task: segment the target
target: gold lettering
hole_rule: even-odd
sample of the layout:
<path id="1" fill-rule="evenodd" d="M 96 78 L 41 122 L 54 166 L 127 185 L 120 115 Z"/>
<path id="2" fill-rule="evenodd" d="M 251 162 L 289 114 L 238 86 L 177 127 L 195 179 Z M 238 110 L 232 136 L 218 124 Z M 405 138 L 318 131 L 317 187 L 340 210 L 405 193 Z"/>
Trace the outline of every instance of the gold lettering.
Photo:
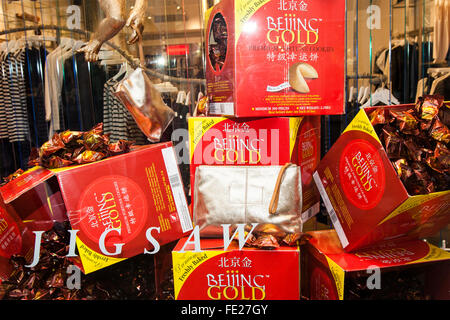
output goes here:
<path id="1" fill-rule="evenodd" d="M 251 297 L 246 297 L 245 294 L 245 287 L 241 287 L 241 296 L 240 300 L 250 300 Z"/>
<path id="2" fill-rule="evenodd" d="M 295 35 L 293 31 L 291 30 L 284 30 L 281 35 L 281 37 L 282 41 L 286 44 L 290 44 L 294 42 L 295 38 Z M 290 41 L 287 41 L 285 35 L 285 34 L 287 31 L 290 35 Z"/>
<path id="3" fill-rule="evenodd" d="M 372 183 L 371 183 L 373 179 L 368 179 L 364 184 L 363 182 L 363 186 L 366 191 L 370 191 L 372 188 Z"/>
<path id="4" fill-rule="evenodd" d="M 223 289 L 223 296 L 228 300 L 234 300 L 238 297 L 239 293 L 237 289 L 236 288 L 231 286 L 228 286 Z M 232 289 L 232 291 L 234 294 L 234 296 L 229 296 L 227 292 L 227 289 Z"/>
<path id="5" fill-rule="evenodd" d="M 249 153 L 249 163 L 251 164 L 255 164 L 260 162 L 261 160 L 261 156 L 260 152 L 259 152 L 256 150 L 250 150 Z M 251 155 L 256 154 L 256 160 L 253 160 L 253 156 Z"/>
<path id="6" fill-rule="evenodd" d="M 246 159 L 245 154 L 245 150 L 243 149 L 240 150 L 240 155 L 241 163 L 244 164 L 248 163 L 248 161 Z"/>
<path id="7" fill-rule="evenodd" d="M 273 44 L 277 44 L 279 43 L 279 39 L 278 30 L 274 29 L 270 29 L 267 34 L 267 38 L 269 42 Z M 276 32 L 277 34 L 275 36 L 275 40 L 273 40 L 272 36 L 271 38 L 271 34 L 272 32 Z"/>
<path id="8" fill-rule="evenodd" d="M 110 213 L 110 218 L 113 220 L 117 219 L 119 217 L 119 213 L 118 210 L 114 209 L 115 210 L 112 210 L 108 213 Z M 115 215 L 112 214 L 115 213 Z"/>
<path id="9" fill-rule="evenodd" d="M 115 220 L 113 221 L 112 222 L 112 227 L 115 229 L 120 229 L 121 227 L 121 220 Z"/>
<path id="10" fill-rule="evenodd" d="M 239 155 L 237 151 L 235 150 L 228 150 L 226 154 L 227 158 L 227 161 L 232 162 L 232 163 L 237 162 Z M 230 154 L 234 154 L 234 158 L 233 160 L 230 156 Z"/>
<path id="11" fill-rule="evenodd" d="M 297 44 L 305 44 L 305 42 L 302 42 L 301 39 L 302 32 L 303 31 L 299 30 L 297 32 Z"/>
<path id="12" fill-rule="evenodd" d="M 252 300 L 264 300 L 266 295 L 264 290 L 262 288 L 258 287 L 252 287 Z M 261 294 L 261 296 L 257 298 L 257 294 L 256 293 L 258 290 Z"/>
<path id="13" fill-rule="evenodd" d="M 308 30 L 307 33 L 307 43 L 308 45 L 312 45 L 317 43 L 319 39 L 318 33 L 316 31 L 312 31 Z M 310 35 L 311 33 L 315 35 L 315 39 L 314 42 L 311 42 L 310 37 Z"/>
<path id="14" fill-rule="evenodd" d="M 216 295 L 213 296 L 213 289 L 221 289 L 217 286 L 212 286 L 208 288 L 207 293 L 208 297 L 213 300 L 220 300 L 221 298 L 221 294 L 219 290 L 217 290 L 215 291 Z"/>
<path id="15" fill-rule="evenodd" d="M 214 154 L 214 158 L 219 162 L 224 162 L 225 158 L 223 151 L 224 150 L 219 149 L 215 149 Z M 221 158 L 218 153 L 220 151 L 222 151 L 221 156 Z"/>

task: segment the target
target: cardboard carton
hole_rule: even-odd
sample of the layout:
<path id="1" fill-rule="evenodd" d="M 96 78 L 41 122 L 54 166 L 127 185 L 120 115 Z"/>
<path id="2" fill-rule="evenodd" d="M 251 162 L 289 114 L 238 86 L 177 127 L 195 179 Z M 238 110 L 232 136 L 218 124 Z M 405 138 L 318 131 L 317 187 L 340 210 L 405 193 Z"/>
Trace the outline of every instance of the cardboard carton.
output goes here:
<path id="1" fill-rule="evenodd" d="M 30 230 L 22 222 L 16 215 L 7 211 L 3 204 L 0 204 L 0 284 L 3 280 L 7 280 L 14 271 L 14 267 L 9 260 L 13 255 L 22 255 L 28 262 L 31 258 L 33 253 L 33 243 L 34 237 Z"/>
<path id="2" fill-rule="evenodd" d="M 312 117 L 287 117 L 246 119 L 231 119 L 220 117 L 194 117 L 189 119 L 190 168 L 191 178 L 191 196 L 194 196 L 196 168 L 201 165 L 233 165 L 237 166 L 260 165 L 283 165 L 289 162 L 297 164 L 301 167 L 303 203 L 302 218 L 304 222 L 319 212 L 319 194 L 312 179 L 312 175 L 320 160 L 320 117 L 314 116 Z"/>
<path id="3" fill-rule="evenodd" d="M 349 253 L 343 250 L 335 230 L 325 230 L 309 232 L 313 237 L 306 245 L 301 248 L 302 255 L 301 260 L 301 295 L 313 300 L 382 299 L 400 300 L 413 299 L 450 299 L 450 276 L 448 272 L 450 265 L 450 253 L 421 240 L 415 240 L 389 241 Z"/>
<path id="4" fill-rule="evenodd" d="M 62 205 L 73 230 L 78 230 L 76 240 L 79 256 L 80 266 L 85 273 L 89 273 L 149 250 L 150 252 L 157 249 L 157 247 L 178 239 L 193 228 L 173 148 L 171 143 L 161 143 L 138 149 L 126 154 L 116 156 L 90 164 L 54 170 L 36 168 L 14 180 L 2 188 L 3 199 L 21 202 L 23 196 L 40 188 L 52 179 L 56 179 L 61 198 L 58 211 Z M 52 221 L 55 208 L 54 203 L 42 196 L 42 201 L 32 204 L 42 213 L 48 213 L 31 221 L 39 222 L 46 218 Z M 102 233 L 105 237 L 102 241 Z"/>
<path id="5" fill-rule="evenodd" d="M 206 76 L 210 115 L 222 115 L 238 117 L 287 116 L 332 114 L 340 114 L 344 113 L 345 49 L 345 0 L 336 1 L 242 0 L 222 0 L 207 13 L 206 40 Z"/>
<path id="6" fill-rule="evenodd" d="M 348 126 L 319 164 L 314 175 L 314 179 L 344 249 L 350 251 L 385 240 L 404 237 L 415 238 L 420 238 L 431 236 L 450 223 L 450 190 L 422 195 L 409 195 L 388 157 L 379 138 L 368 117 L 366 109 L 362 109 Z M 397 110 L 409 109 L 411 105 L 383 106 Z"/>
<path id="7" fill-rule="evenodd" d="M 235 240 L 227 250 L 223 250 L 223 239 L 201 239 L 200 243 L 202 252 L 193 252 L 193 247 L 187 244 L 184 252 L 180 252 L 188 238 L 181 238 L 172 252 L 174 281 L 175 299 L 181 300 L 300 300 L 299 267 L 300 260 L 298 247 L 280 247 L 274 250 L 264 250 L 244 247 L 241 251 Z"/>

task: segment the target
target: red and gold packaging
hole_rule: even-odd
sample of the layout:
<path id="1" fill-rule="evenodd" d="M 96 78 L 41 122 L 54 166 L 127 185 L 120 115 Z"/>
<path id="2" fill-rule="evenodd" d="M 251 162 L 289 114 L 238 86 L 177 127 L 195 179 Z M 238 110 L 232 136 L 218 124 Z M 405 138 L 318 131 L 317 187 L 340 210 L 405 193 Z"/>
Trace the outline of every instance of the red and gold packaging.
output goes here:
<path id="1" fill-rule="evenodd" d="M 335 114 L 344 113 L 345 19 L 345 0 L 334 1 L 242 0 L 223 0 L 207 12 L 206 37 L 206 70 L 207 94 L 209 101 L 209 115 L 221 115 L 239 117 L 284 116 Z"/>
<path id="2" fill-rule="evenodd" d="M 131 152 L 84 165 L 51 170 L 36 168 L 12 181 L 2 188 L 4 199 L 14 199 L 18 201 L 29 192 L 41 188 L 43 183 L 56 179 L 56 185 L 61 196 L 61 202 L 56 204 L 58 211 L 63 207 L 73 230 L 78 230 L 76 241 L 79 254 L 80 267 L 85 273 L 89 273 L 142 253 L 146 250 L 152 251 L 156 247 L 146 232 L 151 228 L 158 228 L 150 230 L 152 238 L 161 246 L 178 239 L 193 228 L 172 144 L 168 142 L 139 148 Z M 43 196 L 40 203 L 41 211 L 49 213 L 45 217 L 41 216 L 35 219 L 53 219 L 51 214 L 55 209 L 54 203 Z M 100 246 L 102 233 L 115 228 L 104 238 L 104 248 L 109 254 L 103 254 Z M 121 250 L 115 254 L 117 248 L 122 245 Z"/>
<path id="3" fill-rule="evenodd" d="M 272 250 L 265 250 L 245 247 L 240 250 L 237 242 L 233 241 L 227 250 L 223 250 L 223 239 L 200 239 L 201 252 L 193 252 L 193 246 L 187 245 L 184 252 L 180 252 L 188 238 L 182 238 L 172 252 L 174 281 L 175 299 L 181 300 L 300 300 L 300 284 L 299 271 L 300 263 L 299 248 L 282 246 Z"/>
<path id="4" fill-rule="evenodd" d="M 448 271 L 450 266 L 450 253 L 424 241 L 416 239 L 410 240 L 390 241 L 375 245 L 349 253 L 344 251 L 335 230 L 325 230 L 309 232 L 312 237 L 307 244 L 301 247 L 301 295 L 312 300 L 389 299 L 393 300 L 428 299 L 449 299 L 450 275 Z"/>
<path id="5" fill-rule="evenodd" d="M 230 119 L 222 117 L 193 117 L 189 119 L 190 164 L 191 182 L 191 195 L 194 196 L 195 178 L 196 168 L 200 165 L 229 165 L 238 166 L 283 165 L 289 162 L 299 165 L 301 169 L 303 203 L 302 220 L 306 221 L 319 212 L 319 194 L 313 182 L 312 175 L 320 160 L 320 117 L 316 116 L 309 117 L 285 117 L 246 119 Z"/>
<path id="6" fill-rule="evenodd" d="M 6 184 L 0 187 L 0 194 L 5 205 L 8 211 L 17 215 L 30 229 L 38 231 L 50 230 L 55 222 L 62 222 L 67 220 L 66 211 L 57 179 L 51 171 L 41 167 L 35 167 L 25 172 L 20 176 Z"/>
<path id="7" fill-rule="evenodd" d="M 391 163 L 389 155 L 404 151 L 398 149 L 399 143 L 397 134 L 390 132 L 388 126 L 384 127 L 386 150 L 367 114 L 374 109 L 368 108 L 360 111 L 321 161 L 314 175 L 314 179 L 344 249 L 350 251 L 370 245 L 384 240 L 403 237 L 414 238 L 421 238 L 432 236 L 450 222 L 449 210 L 450 206 L 450 190 L 414 195 L 409 194 L 401 179 L 402 175 L 415 174 L 422 174 L 421 169 L 425 163 L 412 166 L 409 172 L 402 169 L 402 165 L 399 161 Z M 378 122 L 380 114 L 396 113 L 397 115 L 415 106 L 409 105 L 377 107 L 380 112 L 376 113 L 377 118 L 373 117 Z M 421 137 L 416 136 L 416 141 Z M 400 168 L 402 172 L 397 173 Z"/>
<path id="8" fill-rule="evenodd" d="M 31 260 L 33 253 L 33 246 L 34 236 L 22 221 L 14 213 L 8 212 L 4 205 L 0 203 L 0 284 L 3 280 L 7 280 L 14 271 L 14 267 L 9 260 L 13 255 L 21 255 L 27 260 Z"/>

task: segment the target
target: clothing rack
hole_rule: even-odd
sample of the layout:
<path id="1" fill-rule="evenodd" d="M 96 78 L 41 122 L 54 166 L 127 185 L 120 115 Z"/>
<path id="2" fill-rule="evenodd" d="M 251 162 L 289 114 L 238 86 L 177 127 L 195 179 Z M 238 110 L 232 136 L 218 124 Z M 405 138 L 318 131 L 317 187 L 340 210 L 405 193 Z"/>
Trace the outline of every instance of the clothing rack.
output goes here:
<path id="1" fill-rule="evenodd" d="M 427 72 L 428 74 L 437 73 L 449 73 L 450 71 L 450 67 L 431 67 L 433 68 L 428 68 Z"/>
<path id="2" fill-rule="evenodd" d="M 411 37 L 413 37 L 421 35 L 427 35 L 433 32 L 434 31 L 434 27 L 428 27 L 421 29 L 417 29 L 406 32 L 406 36 Z M 400 39 L 405 38 L 405 33 L 399 33 L 397 34 L 392 36 L 392 39 Z"/>
<path id="3" fill-rule="evenodd" d="M 357 75 L 347 75 L 347 79 L 371 79 L 383 77 L 383 75 L 379 74 L 359 74 Z"/>
<path id="4" fill-rule="evenodd" d="M 88 31 L 80 29 L 71 29 L 67 27 L 58 26 L 54 25 L 41 25 L 37 26 L 28 26 L 16 28 L 7 29 L 7 30 L 0 31 L 0 36 L 12 33 L 22 32 L 36 30 L 48 30 L 65 31 L 83 35 L 85 38 L 89 39 L 92 33 Z M 148 75 L 158 78 L 162 80 L 162 82 L 173 82 L 182 84 L 199 85 L 206 85 L 206 79 L 184 78 L 180 78 L 166 75 L 147 68 L 145 66 L 141 66 Z M 139 67 L 139 63 L 136 62 L 136 58 L 130 55 L 116 45 L 108 41 L 104 42 L 110 47 L 115 50 L 129 63 L 132 68 L 136 68 Z"/>
<path id="5" fill-rule="evenodd" d="M 373 74 L 363 73 L 365 74 L 351 75 L 347 75 L 346 78 L 347 83 L 350 80 L 364 80 L 368 79 L 370 84 L 377 86 L 387 81 L 387 77 L 385 75 L 381 74 Z M 348 89 L 348 84 L 347 87 Z"/>

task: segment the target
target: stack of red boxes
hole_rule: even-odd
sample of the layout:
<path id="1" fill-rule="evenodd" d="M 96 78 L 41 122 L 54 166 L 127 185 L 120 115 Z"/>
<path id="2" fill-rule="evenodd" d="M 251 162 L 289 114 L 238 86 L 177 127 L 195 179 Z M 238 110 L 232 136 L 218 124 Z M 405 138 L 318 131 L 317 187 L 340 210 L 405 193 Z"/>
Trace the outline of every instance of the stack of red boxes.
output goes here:
<path id="1" fill-rule="evenodd" d="M 301 167 L 302 193 L 303 203 L 301 218 L 304 223 L 319 212 L 319 194 L 311 177 L 320 160 L 320 114 L 343 114 L 344 102 L 345 26 L 345 1 L 296 1 L 274 0 L 255 1 L 245 0 L 223 0 L 207 12 L 206 37 L 206 72 L 208 105 L 206 115 L 189 119 L 189 128 L 191 183 L 192 202 L 195 203 L 195 170 L 202 165 L 225 166 L 265 166 L 293 163 Z M 224 239 L 200 239 L 201 252 L 193 251 L 186 237 L 180 241 L 172 254 L 175 292 L 175 299 L 205 299 L 222 300 L 273 299 L 295 300 L 300 298 L 300 250 L 298 246 L 284 246 L 271 250 L 238 246 L 234 243 L 224 249 Z"/>

